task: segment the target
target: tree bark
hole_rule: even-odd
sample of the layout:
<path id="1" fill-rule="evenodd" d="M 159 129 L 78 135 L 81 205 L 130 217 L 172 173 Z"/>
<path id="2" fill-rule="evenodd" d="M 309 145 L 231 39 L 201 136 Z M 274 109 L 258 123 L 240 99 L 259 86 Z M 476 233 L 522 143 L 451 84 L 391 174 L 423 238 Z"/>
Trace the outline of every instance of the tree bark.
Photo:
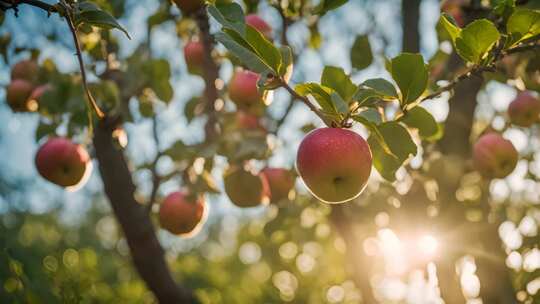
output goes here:
<path id="1" fill-rule="evenodd" d="M 128 244 L 135 267 L 141 277 L 160 303 L 198 303 L 190 290 L 175 283 L 164 257 L 164 251 L 158 240 L 150 217 L 145 207 L 137 202 L 134 197 L 135 187 L 127 162 L 122 152 L 113 141 L 112 133 L 117 125 L 112 119 L 106 118 L 98 123 L 95 129 L 93 141 L 97 160 L 99 164 L 99 169 L 103 182 L 105 192 L 109 200 L 115 215 L 123 231 Z"/>
<path id="2" fill-rule="evenodd" d="M 420 49 L 420 36 L 418 24 L 420 17 L 420 8 L 421 0 L 402 0 L 401 9 L 402 7 L 402 28 L 403 32 L 402 39 L 402 50 L 405 52 L 418 53 Z"/>

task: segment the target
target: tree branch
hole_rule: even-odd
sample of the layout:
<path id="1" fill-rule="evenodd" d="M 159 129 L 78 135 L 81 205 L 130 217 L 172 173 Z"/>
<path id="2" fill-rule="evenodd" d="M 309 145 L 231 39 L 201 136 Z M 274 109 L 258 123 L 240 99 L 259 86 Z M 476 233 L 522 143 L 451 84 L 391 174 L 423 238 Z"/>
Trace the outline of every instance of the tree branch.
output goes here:
<path id="1" fill-rule="evenodd" d="M 310 102 L 308 98 L 299 94 L 282 79 L 280 79 L 281 85 L 281 87 L 285 88 L 289 93 L 292 97 L 301 101 L 324 122 L 327 126 L 332 127 L 332 122 L 329 122 L 328 120 L 320 110 Z"/>
<path id="2" fill-rule="evenodd" d="M 122 152 L 117 149 L 112 139 L 112 133 L 117 124 L 117 120 L 108 117 L 99 122 L 94 133 L 94 145 L 105 192 L 110 201 L 114 213 L 123 231 L 129 247 L 134 264 L 139 274 L 156 297 L 160 303 L 198 303 L 191 291 L 185 287 L 179 286 L 175 283 L 164 258 L 164 252 L 155 234 L 151 219 L 144 205 L 138 203 L 135 199 L 135 188 L 127 162 Z"/>
<path id="3" fill-rule="evenodd" d="M 204 94 L 206 103 L 205 106 L 205 111 L 209 117 L 205 127 L 207 139 L 213 139 L 218 135 L 219 131 L 217 123 L 217 117 L 215 107 L 215 103 L 219 96 L 216 86 L 216 81 L 218 77 L 219 68 L 212 58 L 212 52 L 214 48 L 215 41 L 210 32 L 210 27 L 206 10 L 205 6 L 195 13 L 195 17 L 200 33 L 200 38 L 203 44 L 204 48 L 203 77 L 205 82 L 205 89 Z"/>
<path id="4" fill-rule="evenodd" d="M 150 168 L 152 177 L 152 188 L 148 203 L 147 204 L 147 212 L 151 212 L 152 208 L 156 201 L 158 191 L 161 184 L 162 178 L 157 171 L 157 164 L 163 154 L 160 150 L 160 143 L 159 136 L 157 130 L 157 118 L 155 113 L 152 119 L 152 135 L 157 152 L 155 157 L 152 163 Z"/>
<path id="5" fill-rule="evenodd" d="M 12 6 L 6 8 L 8 9 L 12 9 L 17 10 L 17 6 L 20 4 L 25 4 L 33 6 L 41 9 L 46 11 L 49 15 L 53 12 L 58 12 L 57 8 L 53 5 L 37 0 L 19 0 L 15 3 L 10 2 L 12 1 L 0 0 L 0 3 L 6 3 L 11 5 Z"/>
<path id="6" fill-rule="evenodd" d="M 71 9 L 64 1 L 61 2 L 66 12 L 64 16 L 72 34 L 76 50 L 76 55 L 78 59 L 82 79 L 83 87 L 85 91 L 90 109 L 91 107 L 99 118 L 104 118 L 105 116 L 97 104 L 90 91 L 88 87 L 86 73 L 82 56 L 82 53 L 79 40 L 78 38 L 77 31 L 72 20 Z M 89 123 L 91 124 L 91 119 Z"/>

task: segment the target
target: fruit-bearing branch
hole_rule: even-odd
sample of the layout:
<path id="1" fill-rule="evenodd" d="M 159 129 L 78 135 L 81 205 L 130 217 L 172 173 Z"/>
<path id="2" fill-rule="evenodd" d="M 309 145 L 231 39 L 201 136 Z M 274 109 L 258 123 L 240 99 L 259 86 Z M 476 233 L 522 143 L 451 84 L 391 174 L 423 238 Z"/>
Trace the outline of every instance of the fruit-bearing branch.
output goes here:
<path id="1" fill-rule="evenodd" d="M 301 101 L 313 112 L 328 126 L 331 127 L 333 122 L 329 122 L 327 118 L 325 116 L 323 112 L 322 112 L 315 106 L 310 102 L 308 98 L 299 94 L 291 87 L 289 85 L 285 80 L 281 79 L 280 78 L 280 83 L 281 87 L 285 88 L 293 97 Z"/>

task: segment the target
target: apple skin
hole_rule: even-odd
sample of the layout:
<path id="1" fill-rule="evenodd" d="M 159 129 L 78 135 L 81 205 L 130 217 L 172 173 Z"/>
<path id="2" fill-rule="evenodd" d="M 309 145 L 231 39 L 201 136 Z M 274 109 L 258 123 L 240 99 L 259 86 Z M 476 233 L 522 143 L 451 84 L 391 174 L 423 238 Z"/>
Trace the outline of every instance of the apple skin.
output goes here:
<path id="1" fill-rule="evenodd" d="M 186 192 L 175 191 L 166 196 L 159 209 L 159 218 L 161 227 L 173 234 L 185 237 L 190 237 L 196 234 L 200 229 L 204 223 L 206 218 L 207 209 L 205 200 L 201 197 L 190 197 Z"/>
<path id="2" fill-rule="evenodd" d="M 262 204 L 267 204 L 269 200 L 269 187 L 268 182 L 265 176 L 261 174 L 256 175 L 240 167 L 230 167 L 225 172 L 223 177 L 225 189 L 225 191 L 232 203 L 237 206 L 242 208 L 246 208 L 258 206 Z"/>
<path id="3" fill-rule="evenodd" d="M 296 180 L 289 170 L 281 168 L 275 168 L 267 167 L 261 171 L 268 181 L 269 186 L 270 190 L 270 203 L 275 204 L 283 200 L 288 198 L 288 194 L 294 186 Z"/>
<path id="4" fill-rule="evenodd" d="M 251 26 L 263 34 L 268 40 L 272 40 L 272 29 L 268 23 L 256 14 L 250 14 L 246 16 L 245 17 L 245 23 Z"/>
<path id="5" fill-rule="evenodd" d="M 15 79 L 10 83 L 6 89 L 6 98 L 7 102 L 11 108 L 15 112 L 31 112 L 32 108 L 29 103 L 29 99 L 35 87 L 29 81 L 21 79 Z"/>
<path id="6" fill-rule="evenodd" d="M 239 129 L 244 130 L 257 130 L 262 131 L 266 133 L 267 131 L 261 124 L 259 120 L 259 117 L 253 114 L 241 110 L 236 112 L 236 122 Z"/>
<path id="7" fill-rule="evenodd" d="M 190 41 L 185 45 L 184 50 L 184 56 L 187 67 L 189 72 L 193 74 L 201 75 L 203 74 L 204 58 L 205 54 L 204 53 L 204 46 L 202 42 L 198 41 Z"/>
<path id="8" fill-rule="evenodd" d="M 53 183 L 66 188 L 68 190 L 76 190 L 85 184 L 92 170 L 92 166 L 89 155 L 83 147 L 74 143 L 69 139 L 60 137 L 51 138 L 37 150 L 35 160 L 35 164 L 38 171 L 42 177 Z"/>
<path id="9" fill-rule="evenodd" d="M 23 60 L 12 66 L 11 72 L 11 80 L 19 79 L 28 81 L 32 83 L 36 83 L 39 71 L 39 67 L 36 61 L 32 60 Z"/>
<path id="10" fill-rule="evenodd" d="M 372 155 L 368 144 L 361 136 L 350 130 L 338 128 L 320 128 L 312 131 L 302 140 L 297 153 L 296 167 L 299 174 L 312 194 L 322 201 L 328 203 L 342 203 L 353 199 L 359 196 L 365 187 L 371 172 L 372 162 Z"/>
<path id="11" fill-rule="evenodd" d="M 511 141 L 504 139 L 501 135 L 491 132 L 481 136 L 474 145 L 473 150 L 473 162 L 476 169 L 484 176 L 488 178 L 503 178 L 510 174 L 516 167 L 518 160 L 518 153 Z"/>
<path id="12" fill-rule="evenodd" d="M 517 96 L 510 104 L 508 108 L 508 113 L 511 123 L 518 126 L 523 127 L 529 127 L 540 120 L 540 100 L 536 98 L 528 92 L 520 92 Z"/>
<path id="13" fill-rule="evenodd" d="M 193 13 L 204 6 L 204 0 L 174 0 L 174 2 L 180 9 L 184 14 L 189 14 Z"/>
<path id="14" fill-rule="evenodd" d="M 263 103 L 263 95 L 258 90 L 257 86 L 257 82 L 259 78 L 259 75 L 253 72 L 246 70 L 237 70 L 231 79 L 228 90 L 230 99 L 236 104 L 238 108 L 243 109 L 248 109 L 257 105 Z"/>

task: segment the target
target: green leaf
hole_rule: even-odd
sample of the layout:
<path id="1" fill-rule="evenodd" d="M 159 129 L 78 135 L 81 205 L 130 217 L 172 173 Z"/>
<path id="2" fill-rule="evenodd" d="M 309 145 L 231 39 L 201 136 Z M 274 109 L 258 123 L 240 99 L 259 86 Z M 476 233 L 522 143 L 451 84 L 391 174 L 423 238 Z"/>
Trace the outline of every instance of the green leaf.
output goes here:
<path id="1" fill-rule="evenodd" d="M 265 74 L 269 71 L 272 71 L 271 67 L 266 64 L 257 54 L 251 51 L 243 45 L 234 40 L 228 35 L 224 33 L 215 33 L 215 39 L 222 44 L 235 56 L 244 64 L 251 70 L 257 73 Z"/>
<path id="2" fill-rule="evenodd" d="M 364 69 L 371 65 L 373 61 L 373 56 L 369 40 L 367 35 L 362 35 L 357 37 L 351 49 L 350 54 L 352 66 L 354 68 L 360 70 Z"/>
<path id="3" fill-rule="evenodd" d="M 224 27 L 236 31 L 240 36 L 244 37 L 246 33 L 246 27 L 244 14 L 242 9 L 240 5 L 234 2 L 229 3 L 222 3 L 214 5 L 208 5 L 207 10 L 209 15 L 210 15 L 219 23 Z"/>
<path id="4" fill-rule="evenodd" d="M 419 97 L 420 97 L 427 87 L 428 77 L 427 68 L 420 54 L 403 53 L 391 60 L 391 73 L 401 92 L 401 103 L 404 105 L 412 103 Z"/>
<path id="5" fill-rule="evenodd" d="M 389 147 L 385 140 L 383 135 L 378 128 L 378 123 L 376 123 L 367 118 L 365 114 L 366 111 L 352 117 L 354 120 L 364 125 L 371 133 L 371 135 L 375 137 L 381 147 L 384 151 L 386 153 L 394 157 L 396 157 L 392 152 Z M 361 114 L 364 113 L 364 115 Z"/>
<path id="6" fill-rule="evenodd" d="M 273 44 L 273 43 L 266 39 L 264 35 L 259 32 L 254 28 L 248 25 L 246 29 L 246 41 L 265 63 L 272 68 L 272 69 L 277 75 L 282 63 L 282 59 L 280 51 Z"/>
<path id="7" fill-rule="evenodd" d="M 157 59 L 146 62 L 144 69 L 148 76 L 150 82 L 150 86 L 155 93 L 158 98 L 163 101 L 167 103 L 171 101 L 173 97 L 174 93 L 173 89 L 170 83 L 170 79 L 171 73 L 170 66 L 168 61 L 164 59 Z"/>
<path id="8" fill-rule="evenodd" d="M 347 104 L 337 92 L 332 92 L 331 94 L 331 98 L 332 102 L 336 108 L 339 113 L 347 114 L 348 110 L 349 109 Z"/>
<path id="9" fill-rule="evenodd" d="M 288 82 L 289 81 L 293 71 L 293 56 L 292 49 L 288 46 L 281 46 L 279 50 L 281 54 L 282 62 L 282 63 L 278 71 L 280 76 L 284 77 L 286 82 Z"/>
<path id="10" fill-rule="evenodd" d="M 323 71 L 321 79 L 321 84 L 334 90 L 348 103 L 355 92 L 356 92 L 357 88 L 351 80 L 349 76 L 346 74 L 342 68 L 330 66 L 326 66 Z"/>
<path id="11" fill-rule="evenodd" d="M 408 126 L 412 128 L 418 129 L 419 134 L 421 138 L 431 141 L 438 140 L 442 134 L 441 130 L 438 124 L 433 117 L 427 110 L 420 106 L 416 106 L 407 112 L 400 120 Z"/>
<path id="12" fill-rule="evenodd" d="M 376 78 L 372 79 L 369 79 L 365 81 L 362 85 L 362 86 L 370 88 L 377 92 L 382 98 L 383 99 L 394 99 L 398 98 L 398 94 L 395 87 L 392 83 L 385 79 L 381 78 Z"/>
<path id="13" fill-rule="evenodd" d="M 516 6 L 515 1 L 516 0 L 495 0 L 496 3 L 493 10 L 497 15 L 502 16 L 506 19 L 508 16 L 512 14 Z"/>
<path id="14" fill-rule="evenodd" d="M 510 34 L 511 40 L 508 46 L 514 45 L 520 42 L 535 36 L 540 35 L 540 12 L 532 10 L 522 9 L 514 12 L 509 18 L 507 24 L 507 32 Z"/>
<path id="15" fill-rule="evenodd" d="M 455 41 L 455 46 L 458 54 L 466 61 L 475 63 L 479 63 L 491 49 L 500 37 L 498 30 L 492 22 L 486 19 L 481 19 L 473 22 L 463 29 Z"/>
<path id="16" fill-rule="evenodd" d="M 323 15 L 329 11 L 337 8 L 348 2 L 348 0 L 321 0 L 319 4 L 319 5 L 316 6 L 314 10 L 314 14 Z"/>
<path id="17" fill-rule="evenodd" d="M 184 106 L 184 114 L 188 123 L 192 123 L 191 122 L 199 113 L 197 113 L 197 108 L 202 102 L 201 98 L 199 97 L 192 97 Z"/>
<path id="18" fill-rule="evenodd" d="M 332 89 L 321 85 L 317 83 L 303 83 L 305 84 L 300 84 L 295 87 L 295 91 L 302 96 L 306 96 L 311 95 L 318 103 L 324 112 L 331 114 L 337 114 L 338 112 L 332 100 L 331 95 L 333 91 Z"/>
<path id="19" fill-rule="evenodd" d="M 107 12 L 101 9 L 93 3 L 88 1 L 83 1 L 81 2 L 77 2 L 75 7 L 74 14 L 74 23 L 76 27 L 86 24 L 102 28 L 109 29 L 115 28 L 121 30 L 127 37 L 131 39 L 129 33 L 118 22 L 114 17 Z"/>
<path id="20" fill-rule="evenodd" d="M 382 137 L 383 137 L 393 155 L 387 153 L 376 137 L 370 136 L 368 140 L 373 156 L 373 164 L 382 177 L 390 181 L 395 181 L 395 173 L 411 155 L 416 155 L 417 151 L 416 145 L 407 130 L 397 122 L 387 122 L 379 125 L 378 128 Z"/>
<path id="21" fill-rule="evenodd" d="M 453 18 L 445 13 L 443 13 L 439 20 L 439 25 L 446 30 L 446 31 L 450 37 L 453 43 L 455 43 L 455 41 L 459 36 L 461 32 L 461 29 L 452 22 Z"/>

